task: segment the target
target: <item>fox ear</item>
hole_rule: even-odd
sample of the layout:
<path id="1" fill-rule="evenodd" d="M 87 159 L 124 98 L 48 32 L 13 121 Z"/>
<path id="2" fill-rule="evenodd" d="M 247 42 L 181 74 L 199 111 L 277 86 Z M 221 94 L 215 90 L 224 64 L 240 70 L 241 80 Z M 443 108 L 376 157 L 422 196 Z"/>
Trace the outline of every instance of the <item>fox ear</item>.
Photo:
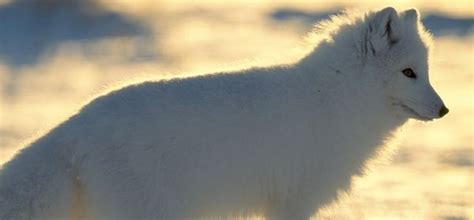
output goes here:
<path id="1" fill-rule="evenodd" d="M 413 8 L 414 9 L 410 9 L 403 12 L 403 17 L 406 21 L 410 21 L 412 23 L 417 23 L 419 20 L 419 13 L 417 9 Z"/>
<path id="2" fill-rule="evenodd" d="M 371 48 L 374 55 L 378 52 L 393 45 L 398 42 L 400 35 L 400 23 L 397 11 L 393 7 L 388 7 L 374 14 L 369 24 L 369 39 Z"/>

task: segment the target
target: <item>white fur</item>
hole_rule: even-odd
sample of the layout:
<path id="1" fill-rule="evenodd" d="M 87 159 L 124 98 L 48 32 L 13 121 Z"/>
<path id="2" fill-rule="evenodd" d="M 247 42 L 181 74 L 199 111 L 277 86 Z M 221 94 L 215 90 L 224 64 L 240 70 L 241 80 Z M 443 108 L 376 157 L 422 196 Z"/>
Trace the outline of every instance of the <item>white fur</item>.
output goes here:
<path id="1" fill-rule="evenodd" d="M 253 214 L 260 214 L 271 220 L 282 219 L 300 220 L 309 218 L 318 207 L 334 199 L 337 190 L 348 189 L 351 176 L 361 174 L 364 164 L 394 131 L 411 117 L 428 120 L 438 117 L 438 112 L 443 104 L 428 82 L 428 39 L 418 20 L 418 13 L 414 10 L 398 13 L 391 7 L 378 12 L 371 12 L 361 16 L 346 15 L 334 18 L 322 26 L 326 31 L 316 36 L 325 36 L 309 54 L 294 65 L 250 69 L 230 74 L 214 74 L 197 77 L 132 85 L 97 98 L 68 120 L 26 148 L 5 166 L 0 174 L 0 219 L 36 219 L 69 218 L 74 215 L 85 216 L 89 219 L 198 219 L 208 217 Z M 416 80 L 405 77 L 400 71 L 409 66 L 419 75 Z"/>

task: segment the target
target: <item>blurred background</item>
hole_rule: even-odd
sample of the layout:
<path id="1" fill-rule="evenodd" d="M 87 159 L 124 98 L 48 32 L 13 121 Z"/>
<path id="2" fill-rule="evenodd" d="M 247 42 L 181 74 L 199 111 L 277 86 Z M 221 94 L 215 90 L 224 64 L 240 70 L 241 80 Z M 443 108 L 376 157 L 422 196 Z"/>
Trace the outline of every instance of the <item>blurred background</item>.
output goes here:
<path id="1" fill-rule="evenodd" d="M 315 216 L 319 219 L 427 219 L 460 220 L 474 219 L 474 150 L 473 146 L 474 66 L 474 0 L 428 1 L 424 0 L 387 2 L 381 1 L 250 1 L 224 0 L 185 1 L 171 0 L 0 0 L 0 164 L 6 161 L 19 149 L 70 116 L 95 95 L 127 83 L 151 78 L 156 79 L 237 69 L 258 65 L 269 65 L 292 61 L 304 51 L 304 39 L 314 23 L 346 8 L 375 9 L 392 6 L 402 11 L 416 6 L 422 14 L 424 24 L 434 36 L 435 45 L 431 62 L 431 81 L 451 111 L 443 120 L 426 123 L 412 122 L 404 127 L 390 158 L 374 161 L 369 174 L 354 178 L 353 189 L 347 194 L 342 194 L 339 201 L 322 210 Z"/>

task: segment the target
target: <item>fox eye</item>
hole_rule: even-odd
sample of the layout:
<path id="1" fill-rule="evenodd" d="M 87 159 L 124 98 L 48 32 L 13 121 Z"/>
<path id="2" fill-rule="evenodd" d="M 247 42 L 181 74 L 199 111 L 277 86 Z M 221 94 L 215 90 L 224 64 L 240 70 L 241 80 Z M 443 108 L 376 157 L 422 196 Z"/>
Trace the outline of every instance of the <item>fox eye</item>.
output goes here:
<path id="1" fill-rule="evenodd" d="M 407 69 L 403 69 L 402 72 L 406 77 L 416 79 L 417 77 L 413 70 L 410 68 L 405 68 Z"/>

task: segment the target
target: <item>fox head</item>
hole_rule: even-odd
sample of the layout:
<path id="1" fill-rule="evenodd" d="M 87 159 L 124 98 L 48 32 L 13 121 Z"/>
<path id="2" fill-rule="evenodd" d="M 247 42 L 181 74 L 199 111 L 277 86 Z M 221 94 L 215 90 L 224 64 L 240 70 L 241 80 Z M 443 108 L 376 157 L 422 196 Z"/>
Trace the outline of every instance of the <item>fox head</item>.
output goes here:
<path id="1" fill-rule="evenodd" d="M 439 96 L 430 84 L 429 77 L 429 36 L 424 30 L 419 18 L 419 14 L 416 9 L 412 9 L 398 13 L 394 8 L 389 7 L 375 13 L 367 15 L 366 20 L 364 49 L 366 55 L 364 67 L 364 72 L 377 74 L 373 77 L 382 78 L 384 96 L 390 106 L 396 113 L 406 117 L 425 121 L 440 118 L 447 114 L 448 110 Z"/>

